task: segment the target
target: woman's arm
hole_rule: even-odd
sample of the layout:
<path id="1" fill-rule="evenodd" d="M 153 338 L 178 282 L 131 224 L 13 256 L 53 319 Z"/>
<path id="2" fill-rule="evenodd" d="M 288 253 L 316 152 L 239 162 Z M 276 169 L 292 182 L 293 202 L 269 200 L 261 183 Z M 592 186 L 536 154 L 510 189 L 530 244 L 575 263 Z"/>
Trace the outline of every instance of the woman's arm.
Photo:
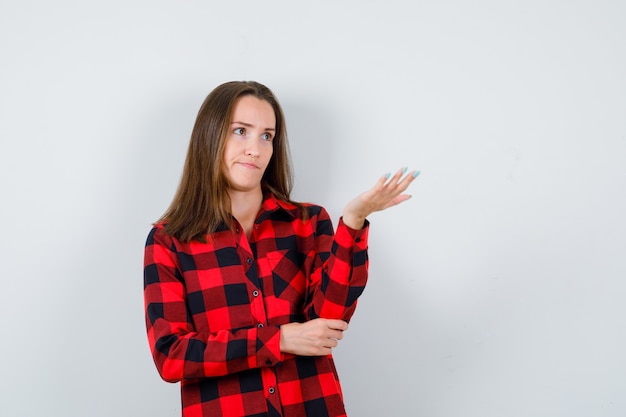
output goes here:
<path id="1" fill-rule="evenodd" d="M 280 345 L 280 330 L 278 326 L 253 327 L 235 330 L 226 330 L 215 333 L 198 332 L 194 327 L 188 305 L 188 297 L 183 279 L 177 264 L 177 258 L 172 239 L 160 229 L 154 228 L 146 241 L 144 264 L 144 291 L 146 322 L 150 348 L 159 373 L 164 380 L 171 382 L 183 380 L 225 375 L 249 369 L 276 365 L 281 360 Z M 226 321 L 230 312 L 224 311 Z"/>
<path id="2" fill-rule="evenodd" d="M 320 317 L 349 321 L 355 310 L 358 298 L 364 290 L 367 280 L 368 260 L 367 249 L 369 224 L 366 219 L 371 213 L 389 208 L 408 200 L 411 196 L 403 193 L 420 172 L 415 170 L 405 176 L 407 169 L 400 169 L 393 176 L 387 175 L 380 178 L 373 188 L 361 194 L 348 203 L 345 208 L 335 234 L 327 212 L 322 209 L 317 218 L 315 238 L 315 258 L 310 276 L 305 307 L 305 314 L 309 320 Z"/>

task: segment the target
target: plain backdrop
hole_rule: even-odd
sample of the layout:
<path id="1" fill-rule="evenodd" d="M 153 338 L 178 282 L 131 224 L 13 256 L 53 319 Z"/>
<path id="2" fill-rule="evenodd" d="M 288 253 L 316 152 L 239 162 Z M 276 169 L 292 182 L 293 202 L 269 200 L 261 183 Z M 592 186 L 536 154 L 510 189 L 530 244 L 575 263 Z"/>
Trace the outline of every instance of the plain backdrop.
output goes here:
<path id="1" fill-rule="evenodd" d="M 346 201 L 372 185 L 380 176 L 404 166 L 423 171 L 410 190 L 414 197 L 402 206 L 370 216 L 370 281 L 348 332 L 335 354 L 350 416 L 499 417 L 624 417 L 626 405 L 626 2 L 616 0 L 444 1 L 358 0 L 306 2 L 281 0 L 201 1 L 30 1 L 0 1 L 0 269 L 0 416 L 41 417 L 177 416 L 180 411 L 178 386 L 161 381 L 150 357 L 143 319 L 142 278 L 143 248 L 150 226 L 166 209 L 177 186 L 193 122 L 202 100 L 217 85 L 230 80 L 258 80 L 273 89 L 285 109 L 296 176 L 295 198 L 325 205 L 336 222 Z"/>

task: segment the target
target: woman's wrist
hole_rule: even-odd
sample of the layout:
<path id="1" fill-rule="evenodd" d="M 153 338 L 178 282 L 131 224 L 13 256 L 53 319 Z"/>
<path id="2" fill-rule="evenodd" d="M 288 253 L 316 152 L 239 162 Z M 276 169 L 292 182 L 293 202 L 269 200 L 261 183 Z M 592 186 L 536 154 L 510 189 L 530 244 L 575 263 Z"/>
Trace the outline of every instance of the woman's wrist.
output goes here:
<path id="1" fill-rule="evenodd" d="M 344 224 L 349 227 L 356 230 L 362 229 L 365 223 L 366 216 L 359 216 L 352 213 L 348 213 L 344 212 L 342 219 Z"/>

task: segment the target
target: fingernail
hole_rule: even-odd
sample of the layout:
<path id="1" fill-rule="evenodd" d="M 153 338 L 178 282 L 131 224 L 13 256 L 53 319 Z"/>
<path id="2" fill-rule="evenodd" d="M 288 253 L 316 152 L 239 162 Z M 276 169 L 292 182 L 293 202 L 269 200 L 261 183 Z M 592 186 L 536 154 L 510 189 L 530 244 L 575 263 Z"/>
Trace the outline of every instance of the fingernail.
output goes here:
<path id="1" fill-rule="evenodd" d="M 389 179 L 391 175 L 390 173 L 386 173 L 385 176 L 386 179 Z"/>
<path id="2" fill-rule="evenodd" d="M 420 176 L 421 171 L 418 170 L 413 173 L 413 178 L 416 178 L 419 174 Z"/>
<path id="3" fill-rule="evenodd" d="M 402 175 L 403 175 L 407 172 L 408 168 L 409 167 L 404 167 L 402 170 Z"/>

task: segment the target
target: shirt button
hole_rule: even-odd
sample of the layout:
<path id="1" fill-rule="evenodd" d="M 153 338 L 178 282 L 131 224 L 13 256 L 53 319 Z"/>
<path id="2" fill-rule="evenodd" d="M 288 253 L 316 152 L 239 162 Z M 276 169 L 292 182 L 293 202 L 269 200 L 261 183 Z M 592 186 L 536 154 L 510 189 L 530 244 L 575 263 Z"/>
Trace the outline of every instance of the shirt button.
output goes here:
<path id="1" fill-rule="evenodd" d="M 361 242 L 361 238 L 357 238 L 355 239 L 356 243 L 357 243 Z"/>
<path id="2" fill-rule="evenodd" d="M 259 295 L 259 292 L 256 290 L 253 291 L 253 296 L 256 297 Z"/>
<path id="3" fill-rule="evenodd" d="M 264 327 L 263 323 L 259 323 L 257 327 L 259 328 L 263 328 Z"/>
<path id="4" fill-rule="evenodd" d="M 269 391 L 270 394 L 274 394 L 275 390 L 273 387 L 270 387 L 268 391 Z"/>

